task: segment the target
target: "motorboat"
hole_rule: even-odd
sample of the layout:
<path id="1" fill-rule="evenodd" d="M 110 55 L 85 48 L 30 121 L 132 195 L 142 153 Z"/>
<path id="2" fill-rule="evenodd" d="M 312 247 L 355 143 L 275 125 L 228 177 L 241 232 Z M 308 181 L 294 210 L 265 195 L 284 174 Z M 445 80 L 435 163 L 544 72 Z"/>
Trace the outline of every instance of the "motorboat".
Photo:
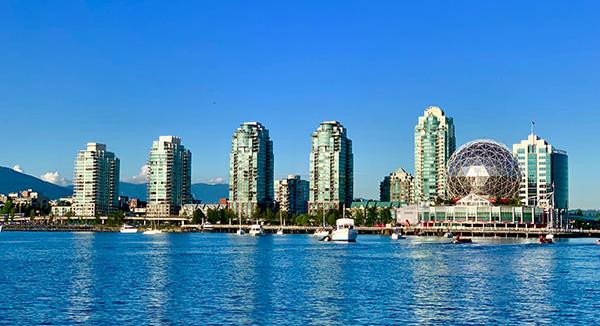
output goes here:
<path id="1" fill-rule="evenodd" d="M 596 244 L 599 245 L 600 245 L 600 239 L 598 240 L 596 240 Z"/>
<path id="2" fill-rule="evenodd" d="M 155 229 L 148 229 L 143 232 L 144 235 L 155 235 L 164 233 L 161 231 L 163 230 Z"/>
<path id="3" fill-rule="evenodd" d="M 279 228 L 276 233 L 276 235 L 284 235 L 284 230 L 281 228 Z"/>
<path id="4" fill-rule="evenodd" d="M 472 243 L 472 239 L 468 238 L 461 238 L 461 236 L 459 235 L 453 240 L 453 244 L 465 244 Z"/>
<path id="5" fill-rule="evenodd" d="M 252 236 L 261 236 L 265 235 L 265 232 L 262 226 L 263 225 L 255 224 L 250 227 L 249 235 Z"/>
<path id="6" fill-rule="evenodd" d="M 452 232 L 447 232 L 442 236 L 445 238 L 454 238 L 454 236 Z"/>
<path id="7" fill-rule="evenodd" d="M 205 231 L 209 231 L 209 232 L 213 230 L 213 225 L 209 222 L 205 222 L 202 226 L 202 230 Z"/>
<path id="8" fill-rule="evenodd" d="M 124 224 L 120 229 L 120 233 L 137 233 L 138 231 L 139 230 L 135 227 L 130 225 Z"/>
<path id="9" fill-rule="evenodd" d="M 391 235 L 391 239 L 394 240 L 405 239 L 405 236 L 402 235 L 401 231 L 396 228 L 395 227 Z"/>
<path id="10" fill-rule="evenodd" d="M 331 233 L 331 240 L 341 242 L 355 242 L 357 238 L 358 234 L 357 230 L 354 227 L 354 219 L 348 218 L 341 218 L 336 221 L 336 227 Z"/>
<path id="11" fill-rule="evenodd" d="M 538 239 L 539 244 L 552 244 L 553 242 L 553 236 L 549 238 L 547 237 L 549 236 L 541 235 L 540 234 L 539 241 Z"/>
<path id="12" fill-rule="evenodd" d="M 236 231 L 236 235 L 237 235 L 241 236 L 246 234 L 246 233 L 241 227 Z"/>
<path id="13" fill-rule="evenodd" d="M 0 232 L 2 232 L 3 225 L 0 225 Z"/>
<path id="14" fill-rule="evenodd" d="M 325 229 L 324 227 L 320 227 L 314 232 L 313 236 L 321 240 L 322 239 L 329 236 L 330 232 L 330 231 Z"/>

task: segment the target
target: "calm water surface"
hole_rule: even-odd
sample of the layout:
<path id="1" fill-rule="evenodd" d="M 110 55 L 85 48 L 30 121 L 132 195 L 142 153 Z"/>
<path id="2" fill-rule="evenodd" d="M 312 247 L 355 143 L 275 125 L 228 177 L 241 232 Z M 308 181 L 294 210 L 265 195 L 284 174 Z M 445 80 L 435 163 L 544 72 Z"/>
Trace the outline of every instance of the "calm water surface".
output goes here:
<path id="1" fill-rule="evenodd" d="M 453 245 L 420 238 L 411 238 L 394 242 L 387 237 L 360 236 L 357 244 L 338 244 L 318 242 L 305 235 L 270 236 L 255 238 L 223 234 L 168 234 L 147 237 L 141 234 L 77 233 L 35 233 L 1 232 L 0 240 L 0 325 L 53 325 L 86 324 L 107 325 L 244 324 L 329 325 L 384 324 L 600 324 L 600 247 L 591 239 L 564 240 L 552 245 L 543 246 L 523 241 L 487 241 L 470 245 Z"/>

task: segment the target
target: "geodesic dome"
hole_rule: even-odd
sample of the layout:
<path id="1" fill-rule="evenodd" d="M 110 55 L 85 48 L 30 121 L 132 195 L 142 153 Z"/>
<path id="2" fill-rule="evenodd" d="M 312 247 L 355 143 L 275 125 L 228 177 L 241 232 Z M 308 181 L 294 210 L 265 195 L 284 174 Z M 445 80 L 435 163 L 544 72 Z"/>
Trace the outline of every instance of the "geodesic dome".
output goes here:
<path id="1" fill-rule="evenodd" d="M 449 159 L 447 171 L 447 188 L 450 198 L 462 198 L 468 195 L 473 194 L 488 198 L 505 198 L 509 199 L 516 198 L 518 194 L 521 177 L 518 161 L 504 145 L 491 140 L 475 140 L 460 147 Z"/>

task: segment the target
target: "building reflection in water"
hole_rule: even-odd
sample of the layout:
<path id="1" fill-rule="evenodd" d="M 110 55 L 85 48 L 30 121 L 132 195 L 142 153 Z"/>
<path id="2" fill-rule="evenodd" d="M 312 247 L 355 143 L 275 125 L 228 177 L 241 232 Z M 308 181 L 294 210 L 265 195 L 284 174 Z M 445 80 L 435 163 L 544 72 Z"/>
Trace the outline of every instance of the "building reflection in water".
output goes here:
<path id="1" fill-rule="evenodd" d="M 167 318 L 168 282 L 170 278 L 168 272 L 170 261 L 171 237 L 168 233 L 149 237 L 148 247 L 146 255 L 146 266 L 147 276 L 144 294 L 147 299 L 146 307 L 148 324 L 156 325 L 163 324 Z"/>
<path id="2" fill-rule="evenodd" d="M 92 267 L 94 259 L 94 245 L 95 233 L 73 233 L 73 265 L 71 269 L 73 273 L 70 286 L 68 290 L 69 305 L 68 309 L 69 319 L 76 323 L 86 323 L 92 318 L 94 301 L 94 286 L 96 282 Z"/>

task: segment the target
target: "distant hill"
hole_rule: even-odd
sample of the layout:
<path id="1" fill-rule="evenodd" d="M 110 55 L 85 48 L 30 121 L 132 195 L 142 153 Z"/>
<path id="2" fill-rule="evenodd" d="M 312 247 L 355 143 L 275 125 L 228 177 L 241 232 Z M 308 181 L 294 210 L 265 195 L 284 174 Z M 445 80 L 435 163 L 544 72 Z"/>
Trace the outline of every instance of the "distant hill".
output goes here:
<path id="1" fill-rule="evenodd" d="M 5 194 L 30 189 L 40 192 L 51 199 L 57 199 L 63 197 L 71 196 L 73 192 L 73 186 L 62 187 L 42 180 L 32 176 L 17 172 L 12 169 L 4 167 L 0 167 L 0 194 Z M 192 193 L 195 199 L 200 200 L 205 203 L 217 203 L 219 199 L 228 197 L 228 184 L 222 184 L 212 185 L 203 183 L 192 184 Z M 146 184 L 136 184 L 120 182 L 120 195 L 146 200 Z"/>
<path id="2" fill-rule="evenodd" d="M 0 194 L 8 194 L 8 193 L 21 191 L 29 189 L 40 192 L 51 199 L 57 199 L 63 197 L 70 196 L 72 193 L 72 189 L 70 189 L 56 185 L 26 174 L 20 173 L 9 168 L 4 167 L 0 167 Z"/>
<path id="3" fill-rule="evenodd" d="M 219 199 L 228 197 L 228 184 L 221 184 L 213 185 L 202 183 L 198 183 L 196 184 L 192 184 L 192 192 L 193 196 L 196 200 L 200 200 L 204 203 L 217 203 Z M 132 198 L 138 198 L 142 200 L 146 200 L 146 184 L 136 184 L 121 182 L 119 191 L 121 196 L 128 196 Z"/>

